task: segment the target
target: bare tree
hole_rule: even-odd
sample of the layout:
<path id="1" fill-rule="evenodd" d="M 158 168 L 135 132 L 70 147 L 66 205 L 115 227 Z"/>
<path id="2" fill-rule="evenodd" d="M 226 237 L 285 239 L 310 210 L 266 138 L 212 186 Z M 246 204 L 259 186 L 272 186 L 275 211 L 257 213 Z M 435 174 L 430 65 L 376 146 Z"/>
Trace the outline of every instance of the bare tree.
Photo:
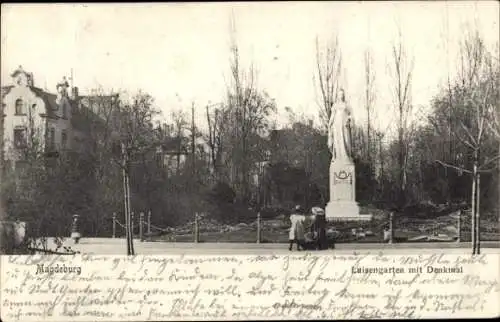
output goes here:
<path id="1" fill-rule="evenodd" d="M 117 122 L 120 114 L 120 99 L 118 93 L 107 93 L 101 88 L 90 90 L 90 95 L 80 96 L 75 103 L 77 107 L 72 114 L 72 121 L 75 132 L 83 133 L 72 141 L 79 146 L 73 146 L 73 150 L 77 150 L 86 160 L 92 169 L 96 184 L 94 192 L 95 211 L 88 211 L 92 218 L 91 222 L 95 229 L 95 234 L 101 229 L 105 229 L 110 220 L 109 215 L 121 204 L 117 201 L 123 197 L 122 192 L 121 173 L 120 152 L 113 146 L 118 140 Z"/>
<path id="2" fill-rule="evenodd" d="M 369 164 L 371 164 L 373 159 L 372 154 L 372 128 L 373 116 L 374 104 L 376 96 L 375 91 L 375 73 L 373 69 L 373 58 L 369 49 L 367 49 L 364 54 L 365 74 L 365 107 L 367 119 L 367 127 L 366 131 L 367 135 L 366 141 L 367 139 L 366 157 Z"/>
<path id="3" fill-rule="evenodd" d="M 216 181 L 221 180 L 223 175 L 221 167 L 222 163 L 223 153 L 225 149 L 225 136 L 228 125 L 228 112 L 227 107 L 222 104 L 217 104 L 217 106 L 206 105 L 206 113 L 208 128 L 208 135 L 207 140 L 210 150 L 210 158 L 213 180 Z M 214 107 L 212 111 L 209 110 Z"/>
<path id="4" fill-rule="evenodd" d="M 464 161 L 458 160 L 453 164 L 437 160 L 435 161 L 446 167 L 470 174 L 472 178 L 471 194 L 472 222 L 471 232 L 472 238 L 472 254 L 480 254 L 480 181 L 482 173 L 491 172 L 500 159 L 500 152 L 489 149 L 491 137 L 498 139 L 499 130 L 498 121 L 499 79 L 499 65 L 492 55 L 486 48 L 478 31 L 469 28 L 466 32 L 464 37 L 460 43 L 460 57 L 457 80 L 448 86 L 449 94 L 449 109 L 453 109 L 455 117 L 451 121 L 449 125 L 453 134 L 463 146 L 468 149 L 472 165 L 468 168 Z"/>
<path id="5" fill-rule="evenodd" d="M 183 149 L 185 145 L 185 137 L 184 132 L 188 129 L 188 125 L 187 116 L 181 109 L 172 113 L 171 115 L 173 122 L 174 128 L 174 132 L 173 134 L 177 142 L 176 147 L 177 151 L 176 152 L 176 158 L 177 162 L 176 169 L 176 173 L 180 173 L 181 160 L 181 156 L 183 153 Z"/>
<path id="6" fill-rule="evenodd" d="M 327 128 L 329 119 L 332 113 L 333 106 L 337 99 L 338 92 L 340 88 L 340 75 L 342 67 L 342 58 L 340 46 L 337 35 L 334 35 L 330 41 L 323 47 L 320 46 L 317 36 L 315 41 L 316 51 L 316 76 L 313 78 L 318 88 L 320 100 L 318 103 L 320 107 L 320 116 L 324 128 Z"/>
<path id="7" fill-rule="evenodd" d="M 191 149 L 190 153 L 191 157 L 191 164 L 193 179 L 195 179 L 197 174 L 196 169 L 196 140 L 197 134 L 195 122 L 195 105 L 193 101 L 192 103 L 191 116 L 191 129 L 190 127 L 191 135 Z"/>
<path id="8" fill-rule="evenodd" d="M 384 148 L 383 141 L 386 134 L 386 132 L 379 130 L 375 130 L 374 133 L 377 145 L 377 150 L 378 160 L 380 172 L 378 177 L 381 179 L 384 177 L 384 169 L 385 165 L 384 162 Z"/>
<path id="9" fill-rule="evenodd" d="M 365 179 L 369 186 L 369 192 L 373 195 L 377 186 L 374 183 L 375 176 L 374 173 L 374 155 L 377 149 L 373 145 L 377 143 L 374 139 L 373 122 L 376 116 L 374 112 L 375 95 L 375 76 L 373 58 L 370 50 L 368 47 L 364 53 L 365 93 L 364 98 L 366 117 L 366 128 L 361 130 L 362 140 L 363 144 L 357 146 L 360 149 L 369 170 L 368 175 Z"/>
<path id="10" fill-rule="evenodd" d="M 87 102 L 91 117 L 99 116 L 97 120 L 93 119 L 87 120 L 96 130 L 89 142 L 97 145 L 97 149 L 93 150 L 97 157 L 99 166 L 106 170 L 97 176 L 99 180 L 109 170 L 117 170 L 114 174 L 121 172 L 123 180 L 122 184 L 127 241 L 127 254 L 134 254 L 133 239 L 133 231 L 131 230 L 132 194 L 134 183 L 131 179 L 134 169 L 140 166 L 142 171 L 141 176 L 146 176 L 151 182 L 151 175 L 148 171 L 146 164 L 146 156 L 153 153 L 158 141 L 153 126 L 153 119 L 158 113 L 154 106 L 154 99 L 149 95 L 139 91 L 130 102 L 123 102 L 119 100 L 117 95 L 93 95 L 88 98 L 92 101 Z M 116 185 L 114 190 L 119 191 Z"/>
<path id="11" fill-rule="evenodd" d="M 499 44 L 497 41 L 496 48 L 496 52 L 490 58 L 491 70 L 493 77 L 492 81 L 496 90 L 493 95 L 496 95 L 496 100 L 497 104 L 492 104 L 488 106 L 490 109 L 487 113 L 489 116 L 487 126 L 488 129 L 493 136 L 498 142 L 498 152 L 500 155 L 500 106 L 497 105 L 500 100 L 500 68 L 499 49 Z M 498 175 L 497 179 L 497 192 L 498 196 L 497 201 L 497 212 L 500 213 L 500 187 L 498 187 L 500 184 L 500 158 L 497 158 L 497 171 Z"/>
<path id="12" fill-rule="evenodd" d="M 77 126 L 85 126 L 86 140 L 83 145 L 87 148 L 85 152 L 91 154 L 94 158 L 96 162 L 96 178 L 100 184 L 104 184 L 104 180 L 105 174 L 112 170 L 108 168 L 114 164 L 107 162 L 110 159 L 112 151 L 113 136 L 116 135 L 116 127 L 114 123 L 119 112 L 120 104 L 118 93 L 114 93 L 106 94 L 102 88 L 91 90 L 91 95 L 80 98 L 78 104 L 80 105 L 73 117 Z"/>
<path id="13" fill-rule="evenodd" d="M 491 117 L 488 123 L 488 128 L 498 142 L 498 150 L 500 154 L 500 107 L 492 105 L 490 106 L 497 110 L 490 111 L 489 114 Z M 497 170 L 498 174 L 497 181 L 498 182 L 497 186 L 497 191 L 498 195 L 497 202 L 497 212 L 500 213 L 500 187 L 498 187 L 500 184 L 500 157 L 497 160 Z M 498 66 L 500 66 L 498 59 L 496 62 L 497 66 L 497 74 L 496 81 L 497 83 L 495 87 L 497 90 L 496 92 L 499 96 L 500 82 L 500 72 Z M 497 102 L 500 101 L 500 97 L 497 98 Z"/>
<path id="14" fill-rule="evenodd" d="M 242 201 L 247 202 L 250 197 L 250 175 L 259 160 L 259 144 L 256 144 L 262 136 L 266 135 L 270 124 L 269 116 L 277 110 L 273 100 L 264 92 L 259 92 L 256 85 L 257 73 L 252 64 L 246 69 L 241 67 L 241 59 L 238 45 L 236 39 L 236 29 L 233 16 L 231 21 L 230 60 L 231 83 L 228 87 L 228 116 L 230 125 L 230 129 L 231 173 L 230 177 Z"/>
<path id="15" fill-rule="evenodd" d="M 407 177 L 407 171 L 409 151 L 409 147 L 411 132 L 413 107 L 411 100 L 411 92 L 413 65 L 413 59 L 408 59 L 407 54 L 403 45 L 403 41 L 401 32 L 399 29 L 399 36 L 397 42 L 392 45 L 392 63 L 389 67 L 391 75 L 393 79 L 393 86 L 391 89 L 393 96 L 393 106 L 397 116 L 397 120 L 396 124 L 398 139 L 398 163 L 399 167 L 398 180 L 398 198 L 397 203 L 399 207 L 403 207 L 405 204 Z"/>

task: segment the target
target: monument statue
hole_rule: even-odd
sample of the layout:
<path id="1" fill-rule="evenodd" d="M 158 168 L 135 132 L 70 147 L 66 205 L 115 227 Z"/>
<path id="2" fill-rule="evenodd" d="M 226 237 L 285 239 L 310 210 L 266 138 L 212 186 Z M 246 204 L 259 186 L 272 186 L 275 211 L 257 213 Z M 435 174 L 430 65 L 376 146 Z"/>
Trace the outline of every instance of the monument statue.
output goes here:
<path id="1" fill-rule="evenodd" d="M 327 221 L 350 221 L 371 220 L 372 215 L 364 214 L 360 214 L 360 209 L 356 201 L 356 187 L 355 166 L 352 155 L 352 143 L 351 134 L 352 114 L 351 110 L 345 99 L 344 90 L 340 90 L 340 99 L 332 108 L 332 113 L 328 125 L 328 147 L 332 154 L 329 177 L 330 199 L 325 209 Z"/>
<path id="2" fill-rule="evenodd" d="M 66 77 L 63 77 L 62 81 L 58 82 L 56 86 L 57 92 L 56 103 L 59 104 L 61 103 L 63 97 L 68 97 L 68 90 L 69 84 L 66 79 Z"/>
<path id="3" fill-rule="evenodd" d="M 340 102 L 338 102 L 332 107 L 332 111 L 328 125 L 328 147 L 332 155 L 332 163 L 336 160 L 352 161 L 352 149 L 351 126 L 352 120 L 350 107 L 346 104 L 344 91 L 341 88 L 340 93 Z"/>

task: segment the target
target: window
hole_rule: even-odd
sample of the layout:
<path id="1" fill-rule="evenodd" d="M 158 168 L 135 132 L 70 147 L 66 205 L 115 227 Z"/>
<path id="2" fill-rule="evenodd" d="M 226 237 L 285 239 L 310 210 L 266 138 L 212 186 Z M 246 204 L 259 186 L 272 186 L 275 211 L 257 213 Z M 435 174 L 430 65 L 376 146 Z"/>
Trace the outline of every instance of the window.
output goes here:
<path id="1" fill-rule="evenodd" d="M 27 146 L 26 128 L 15 128 L 14 131 L 14 144 L 15 148 L 23 148 Z"/>
<path id="2" fill-rule="evenodd" d="M 49 133 L 49 143 L 48 145 L 50 149 L 54 149 L 55 147 L 55 130 L 54 128 L 50 128 Z"/>
<path id="3" fill-rule="evenodd" d="M 66 148 L 67 146 L 67 132 L 66 130 L 62 130 L 61 135 L 61 144 L 62 148 Z"/>
<path id="4" fill-rule="evenodd" d="M 24 104 L 22 99 L 17 99 L 15 102 L 15 114 L 18 115 L 23 115 L 25 114 L 24 109 Z"/>
<path id="5" fill-rule="evenodd" d="M 162 151 L 157 149 L 155 156 L 155 160 L 159 168 L 164 168 L 164 159 Z"/>

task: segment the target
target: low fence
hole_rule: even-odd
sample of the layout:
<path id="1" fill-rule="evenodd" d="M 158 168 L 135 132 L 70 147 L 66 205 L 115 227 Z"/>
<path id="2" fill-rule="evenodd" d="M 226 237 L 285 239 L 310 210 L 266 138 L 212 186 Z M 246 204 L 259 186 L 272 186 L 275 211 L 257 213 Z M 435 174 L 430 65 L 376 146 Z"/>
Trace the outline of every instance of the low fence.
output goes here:
<path id="1" fill-rule="evenodd" d="M 427 240 L 423 241 L 444 241 L 471 242 L 472 230 L 472 213 L 471 209 L 465 209 L 461 210 L 458 210 L 447 215 L 443 215 L 433 219 L 426 219 L 425 225 L 421 224 L 420 231 L 422 236 L 428 236 Z M 479 223 L 481 240 L 486 241 L 496 241 L 500 240 L 500 228 L 498 218 L 486 217 L 482 216 Z M 397 220 L 397 217 L 394 224 L 395 231 L 404 231 L 405 223 Z M 412 222 L 413 226 L 419 219 L 410 219 L 406 218 L 406 222 Z M 413 240 L 418 242 L 418 237 L 414 237 Z"/>
<path id="2" fill-rule="evenodd" d="M 367 223 L 358 222 L 340 223 L 328 223 L 326 234 L 340 242 L 354 241 L 361 242 L 383 242 L 387 243 L 408 242 L 450 241 L 462 242 L 471 241 L 471 210 L 460 210 L 447 215 L 432 219 L 409 218 L 392 213 Z M 263 219 L 259 212 L 253 222 L 248 224 L 242 223 L 233 226 L 216 223 L 201 213 L 195 213 L 192 221 L 180 227 L 160 227 L 151 223 L 151 211 L 132 214 L 132 229 L 134 236 L 138 237 L 140 241 L 151 240 L 156 237 L 166 241 L 175 241 L 180 242 L 187 241 L 196 243 L 210 241 L 267 243 L 268 242 L 286 242 L 288 238 L 289 223 L 286 218 L 276 219 Z M 112 238 L 125 235 L 125 225 L 118 220 L 116 213 L 113 213 Z M 498 235 L 498 227 L 494 234 Z M 482 233 L 486 230 L 483 226 Z M 439 233 L 443 230 L 447 233 Z"/>
<path id="3" fill-rule="evenodd" d="M 174 235 L 176 232 L 179 236 L 179 229 L 180 231 L 180 235 L 192 235 L 192 241 L 196 243 L 201 242 L 200 233 L 206 232 L 207 230 L 205 226 L 211 224 L 204 214 L 195 213 L 193 221 L 183 226 L 186 228 L 181 229 L 170 227 L 161 228 L 151 223 L 151 210 L 146 213 L 140 211 L 138 219 L 133 211 L 131 214 L 131 228 L 134 236 L 138 237 L 140 241 L 149 240 L 154 236 L 161 235 Z M 125 235 L 126 230 L 126 226 L 117 219 L 116 213 L 113 213 L 112 222 L 112 238 L 116 238 L 119 229 L 123 233 L 119 235 Z M 254 223 L 247 226 L 256 226 L 256 243 L 260 243 L 262 240 L 262 229 L 264 224 L 259 212 Z M 230 225 L 221 225 L 226 227 L 230 227 Z M 186 227 L 192 227 L 190 231 Z M 226 230 L 222 232 L 228 232 Z"/>

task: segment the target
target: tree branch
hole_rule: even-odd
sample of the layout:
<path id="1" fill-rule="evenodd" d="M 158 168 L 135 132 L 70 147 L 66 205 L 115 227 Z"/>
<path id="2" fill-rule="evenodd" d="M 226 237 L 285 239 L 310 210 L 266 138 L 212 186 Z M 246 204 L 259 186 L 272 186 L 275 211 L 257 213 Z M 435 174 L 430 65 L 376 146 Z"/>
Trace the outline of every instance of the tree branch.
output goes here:
<path id="1" fill-rule="evenodd" d="M 462 172 L 471 173 L 472 173 L 472 171 L 459 167 L 443 162 L 439 160 L 436 160 L 434 161 L 440 164 L 445 167 L 452 168 Z"/>
<path id="2" fill-rule="evenodd" d="M 486 166 L 500 159 L 500 154 L 498 155 L 494 156 L 496 157 L 489 158 L 478 168 L 481 169 Z"/>
<path id="3" fill-rule="evenodd" d="M 492 167 L 494 168 L 484 169 L 478 170 L 478 172 L 483 173 L 490 173 L 496 169 L 498 167 Z"/>
<path id="4" fill-rule="evenodd" d="M 469 147 L 474 150 L 476 150 L 476 146 L 475 146 L 471 143 L 462 137 L 456 132 L 454 133 L 458 140 L 463 144 Z"/>
<path id="5" fill-rule="evenodd" d="M 477 146 L 477 142 L 473 136 L 463 122 L 464 121 L 460 121 L 460 124 L 471 141 L 473 143 L 470 146 L 474 148 L 478 147 Z"/>
<path id="6" fill-rule="evenodd" d="M 494 120 L 492 121 L 487 123 L 488 127 L 493 134 L 494 135 L 498 138 L 496 139 L 500 139 L 500 130 L 497 128 L 499 127 L 498 124 L 496 124 Z"/>

